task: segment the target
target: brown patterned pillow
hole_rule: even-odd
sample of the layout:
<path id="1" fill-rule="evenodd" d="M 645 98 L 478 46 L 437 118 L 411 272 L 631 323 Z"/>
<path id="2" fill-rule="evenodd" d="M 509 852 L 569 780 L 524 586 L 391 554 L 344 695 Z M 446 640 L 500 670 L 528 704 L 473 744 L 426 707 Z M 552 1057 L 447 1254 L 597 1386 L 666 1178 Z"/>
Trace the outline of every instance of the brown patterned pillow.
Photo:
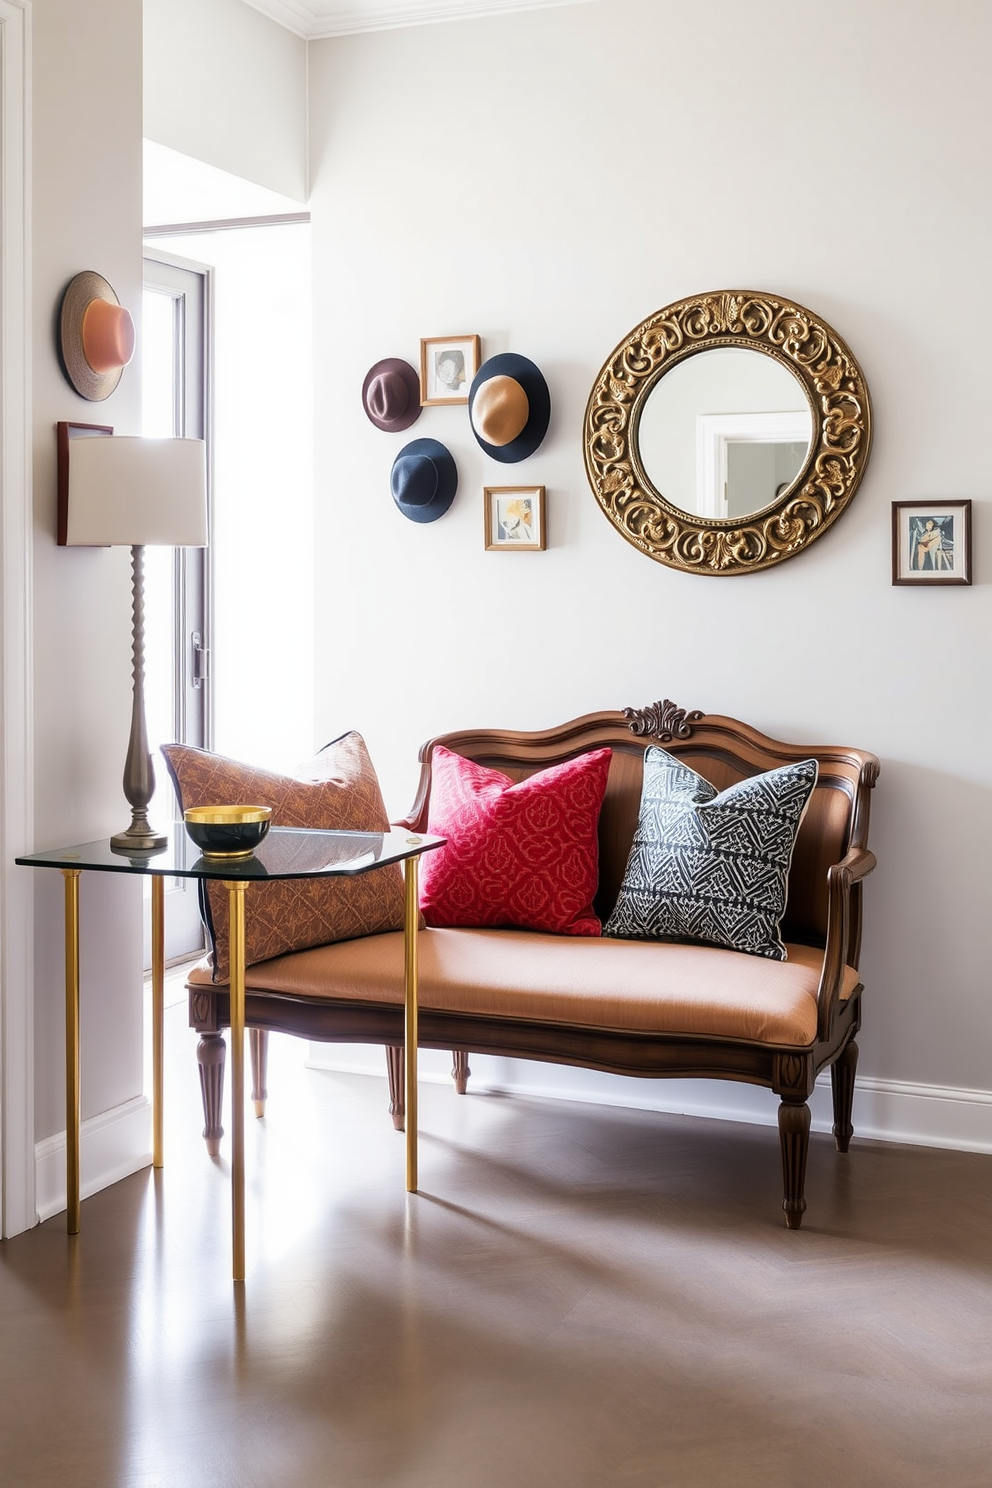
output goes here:
<path id="1" fill-rule="evenodd" d="M 362 736 L 353 731 L 327 745 L 294 779 L 252 767 L 224 757 L 177 743 L 161 746 L 182 809 L 208 805 L 246 803 L 271 806 L 273 826 L 381 832 L 390 828 L 375 771 Z M 250 965 L 295 950 L 402 928 L 404 921 L 404 892 L 401 868 L 394 866 L 348 878 L 284 880 L 251 886 L 246 916 L 246 964 Z M 215 982 L 227 981 L 230 972 L 228 891 L 221 884 L 200 880 L 200 906 L 208 937 Z"/>

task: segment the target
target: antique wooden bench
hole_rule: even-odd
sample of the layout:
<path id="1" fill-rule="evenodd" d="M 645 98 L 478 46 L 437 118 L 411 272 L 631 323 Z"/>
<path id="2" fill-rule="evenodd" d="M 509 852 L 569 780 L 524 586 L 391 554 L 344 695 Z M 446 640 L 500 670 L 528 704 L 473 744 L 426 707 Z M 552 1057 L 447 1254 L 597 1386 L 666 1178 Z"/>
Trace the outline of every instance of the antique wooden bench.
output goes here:
<path id="1" fill-rule="evenodd" d="M 880 768 L 876 757 L 859 749 L 779 742 L 732 718 L 685 711 L 666 701 L 646 708 L 591 714 L 547 731 L 473 730 L 445 734 L 423 745 L 417 798 L 403 825 L 427 831 L 434 751 L 439 746 L 518 780 L 596 749 L 613 751 L 599 825 L 599 886 L 595 904 L 604 923 L 617 899 L 638 818 L 645 750 L 658 744 L 722 791 L 734 782 L 812 757 L 820 769 L 792 854 L 782 932 L 788 959 L 780 961 L 707 944 L 550 934 L 513 928 L 427 928 L 420 933 L 420 1044 L 453 1051 L 456 1088 L 465 1092 L 470 1051 L 575 1065 L 640 1077 L 707 1077 L 762 1085 L 777 1094 L 786 1224 L 798 1229 L 805 1208 L 804 1183 L 810 1124 L 809 1097 L 820 1070 L 831 1068 L 835 1143 L 842 1153 L 849 1149 L 862 989 L 858 971 L 862 922 L 862 881 L 876 863 L 867 846 L 870 794 Z M 385 1045 L 393 1120 L 403 1126 L 403 936 L 398 931 L 292 952 L 247 968 L 247 1022 L 251 1035 L 256 1113 L 264 1114 L 266 1036 L 271 1030 L 311 1039 Z M 229 993 L 199 967 L 188 978 L 191 1024 L 199 1034 L 207 1145 L 217 1151 Z"/>

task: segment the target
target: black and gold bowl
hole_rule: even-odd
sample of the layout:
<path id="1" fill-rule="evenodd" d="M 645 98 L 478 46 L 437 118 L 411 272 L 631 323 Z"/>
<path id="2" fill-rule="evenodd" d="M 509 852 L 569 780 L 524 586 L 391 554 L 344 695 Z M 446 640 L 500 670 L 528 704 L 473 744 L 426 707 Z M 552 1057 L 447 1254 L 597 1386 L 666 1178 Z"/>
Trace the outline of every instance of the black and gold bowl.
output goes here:
<path id="1" fill-rule="evenodd" d="M 187 833 L 206 859 L 249 857 L 268 832 L 272 813 L 269 807 L 250 805 L 211 805 L 184 810 L 184 822 Z"/>

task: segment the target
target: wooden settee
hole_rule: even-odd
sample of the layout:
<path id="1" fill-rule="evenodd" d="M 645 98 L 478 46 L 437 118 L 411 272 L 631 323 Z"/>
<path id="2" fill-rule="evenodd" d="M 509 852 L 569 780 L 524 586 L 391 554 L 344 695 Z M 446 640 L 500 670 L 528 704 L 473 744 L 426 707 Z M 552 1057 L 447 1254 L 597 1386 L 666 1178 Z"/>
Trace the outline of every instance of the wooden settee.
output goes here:
<path id="1" fill-rule="evenodd" d="M 438 745 L 518 779 L 596 748 L 613 750 L 599 829 L 600 878 L 596 907 L 604 922 L 619 892 L 638 815 L 644 750 L 659 743 L 720 789 L 742 778 L 811 757 L 819 761 L 818 779 L 796 841 L 782 932 L 789 958 L 783 963 L 710 946 L 552 935 L 515 929 L 427 929 L 420 932 L 420 1045 L 453 1051 L 455 1088 L 465 1093 L 470 1051 L 570 1064 L 639 1077 L 708 1077 L 766 1086 L 777 1094 L 785 1216 L 790 1229 L 801 1224 L 810 1122 L 808 1100 L 819 1071 L 831 1067 L 835 1145 L 846 1153 L 853 1130 L 851 1120 L 862 987 L 858 973 L 862 916 L 862 881 L 876 863 L 867 846 L 870 792 L 878 776 L 878 759 L 859 749 L 776 742 L 735 719 L 680 710 L 668 701 L 642 709 L 593 713 L 548 731 L 528 732 L 487 729 L 446 734 L 423 745 L 418 796 L 404 826 L 426 831 L 433 749 Z M 381 1043 L 386 1049 L 393 1122 L 403 1123 L 403 936 L 396 932 L 294 952 L 247 968 L 245 1021 L 250 1031 L 256 1114 L 264 1114 L 266 1037 L 271 1030 L 319 1041 Z M 208 1147 L 217 1151 L 229 992 L 200 967 L 188 979 L 191 1027 L 197 1028 Z"/>

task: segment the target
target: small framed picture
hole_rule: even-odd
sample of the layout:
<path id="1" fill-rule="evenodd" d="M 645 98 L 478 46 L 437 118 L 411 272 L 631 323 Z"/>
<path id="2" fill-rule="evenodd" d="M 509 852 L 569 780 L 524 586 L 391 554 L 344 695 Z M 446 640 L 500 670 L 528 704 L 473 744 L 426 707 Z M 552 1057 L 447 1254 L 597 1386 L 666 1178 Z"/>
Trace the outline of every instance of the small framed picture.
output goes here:
<path id="1" fill-rule="evenodd" d="M 427 338 L 421 340 L 421 363 L 420 367 L 421 405 L 467 404 L 470 387 L 481 362 L 481 341 L 478 335 Z"/>
<path id="2" fill-rule="evenodd" d="M 485 509 L 485 547 L 487 551 L 543 551 L 546 547 L 546 494 L 544 486 L 522 486 L 518 487 L 484 487 Z"/>
<path id="3" fill-rule="evenodd" d="M 897 585 L 971 585 L 971 499 L 962 501 L 894 502 L 892 508 L 892 584 Z"/>

